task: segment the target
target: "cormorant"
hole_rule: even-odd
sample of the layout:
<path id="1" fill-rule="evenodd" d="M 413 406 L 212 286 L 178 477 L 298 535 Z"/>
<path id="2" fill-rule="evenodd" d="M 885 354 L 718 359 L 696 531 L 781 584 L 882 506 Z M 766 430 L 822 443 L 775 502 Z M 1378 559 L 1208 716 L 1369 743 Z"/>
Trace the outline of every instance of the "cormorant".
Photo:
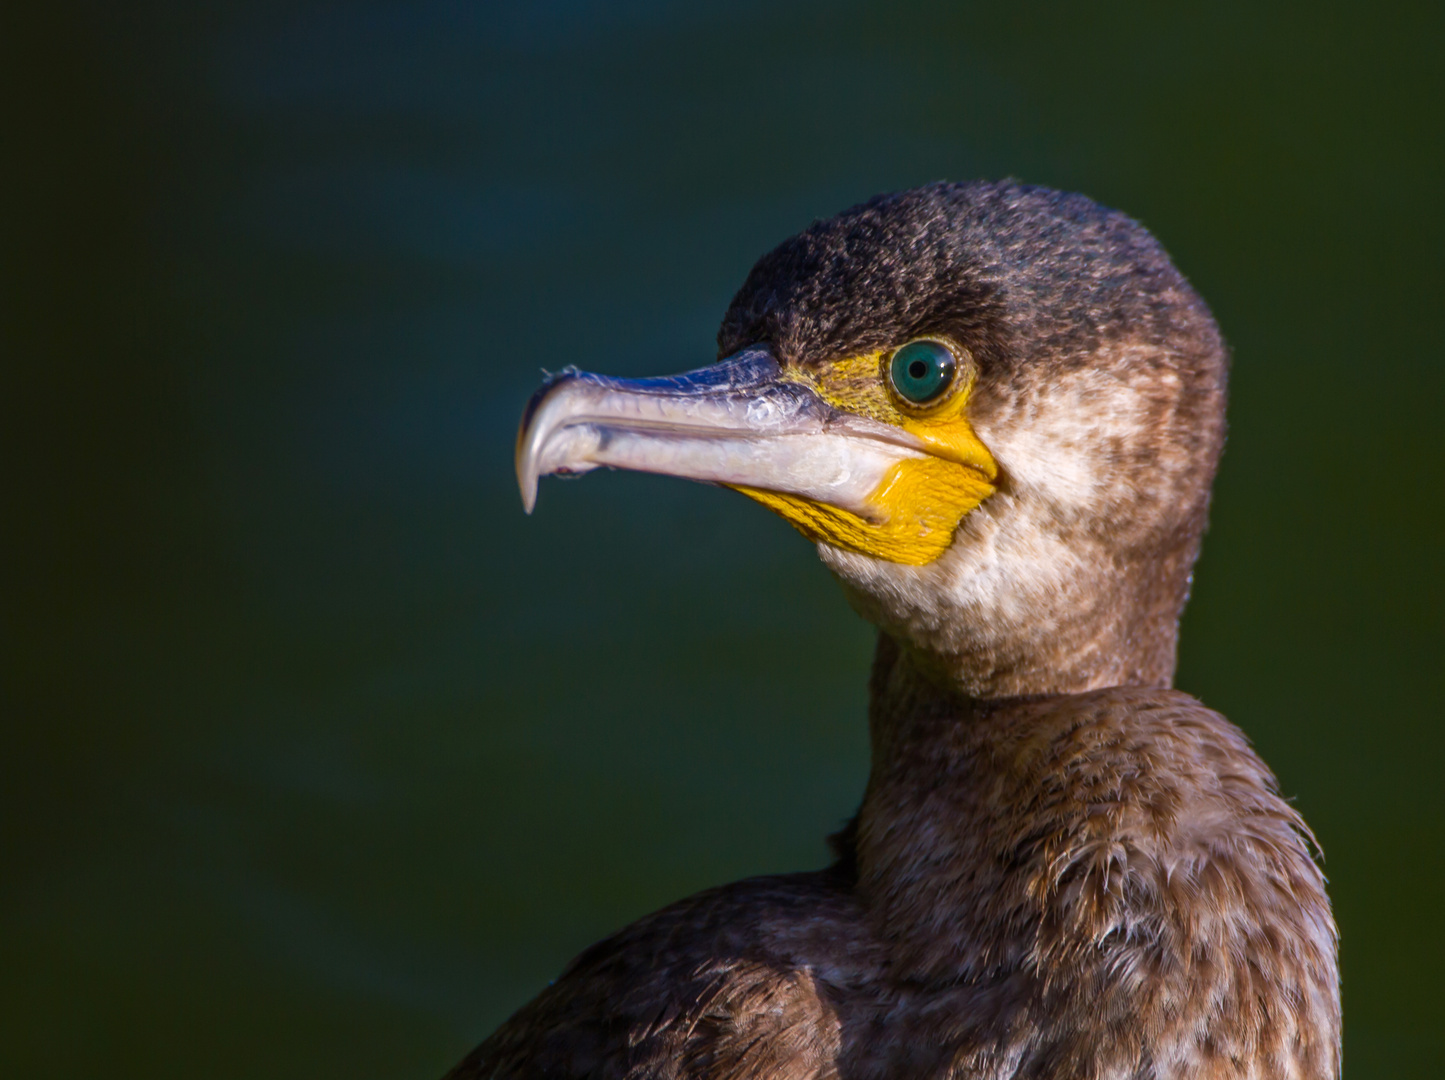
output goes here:
<path id="1" fill-rule="evenodd" d="M 880 628 L 870 687 L 871 774 L 858 814 L 833 841 L 837 860 L 826 870 L 746 880 L 682 900 L 592 947 L 452 1071 L 460 1078 L 960 1078 L 1337 1078 L 1341 1064 L 1336 934 L 1310 833 L 1239 729 L 1172 685 L 1179 617 L 1188 593 L 1224 432 L 1227 351 L 1209 310 L 1144 227 L 1083 197 L 1009 182 L 932 185 L 876 198 L 787 240 L 755 265 L 721 322 L 718 363 L 681 376 L 626 381 L 569 370 L 549 380 L 528 405 L 517 441 L 517 472 L 528 511 L 540 476 L 609 466 L 687 477 L 735 488 L 780 514 L 810 538 L 858 611 Z"/>

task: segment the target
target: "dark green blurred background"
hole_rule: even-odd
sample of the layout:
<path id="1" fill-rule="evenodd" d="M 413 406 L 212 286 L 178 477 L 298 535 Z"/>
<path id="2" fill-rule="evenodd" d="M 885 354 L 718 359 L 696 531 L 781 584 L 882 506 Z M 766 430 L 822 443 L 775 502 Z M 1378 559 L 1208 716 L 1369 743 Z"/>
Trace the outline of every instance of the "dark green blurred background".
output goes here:
<path id="1" fill-rule="evenodd" d="M 1181 684 L 1245 727 L 1321 837 L 1342 932 L 1350 1077 L 1435 1077 L 1445 1072 L 1445 788 L 1440 777 L 1441 528 L 1444 65 L 1439 7 L 1212 4 L 1191 14 L 1157 5 L 534 2 L 8 5 L 0 17 L 0 309 L 4 743 L 0 763 L 0 1075 L 72 1077 L 434 1077 L 599 935 L 682 894 L 732 877 L 821 864 L 823 836 L 850 814 L 865 778 L 864 683 L 872 636 L 788 526 L 732 493 L 623 474 L 543 487 L 538 515 L 522 516 L 509 460 L 516 416 L 544 366 L 645 375 L 709 362 L 716 322 L 755 257 L 788 234 L 871 194 L 932 179 L 1009 176 L 1081 191 L 1142 218 L 1210 301 L 1236 351 L 1231 438 L 1185 635 Z"/>

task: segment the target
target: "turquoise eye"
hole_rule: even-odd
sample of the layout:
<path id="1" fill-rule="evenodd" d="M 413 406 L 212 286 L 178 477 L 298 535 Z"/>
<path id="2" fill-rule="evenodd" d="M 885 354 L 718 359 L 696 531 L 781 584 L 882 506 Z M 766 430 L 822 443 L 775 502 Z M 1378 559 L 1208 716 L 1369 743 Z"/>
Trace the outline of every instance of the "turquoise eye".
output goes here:
<path id="1" fill-rule="evenodd" d="M 895 352 L 889 366 L 890 377 L 894 387 L 905 400 L 917 404 L 923 404 L 940 396 L 952 384 L 957 364 L 952 352 L 944 345 L 935 341 L 921 340 L 904 345 Z"/>

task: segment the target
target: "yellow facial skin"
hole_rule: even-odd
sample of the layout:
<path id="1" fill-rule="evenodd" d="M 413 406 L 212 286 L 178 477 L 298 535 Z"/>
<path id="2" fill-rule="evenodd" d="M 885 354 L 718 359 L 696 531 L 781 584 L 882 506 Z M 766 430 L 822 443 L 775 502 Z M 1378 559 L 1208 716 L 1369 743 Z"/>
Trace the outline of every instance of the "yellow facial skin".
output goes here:
<path id="1" fill-rule="evenodd" d="M 928 445 L 930 457 L 904 459 L 891 469 L 869 500 L 877 510 L 863 516 L 803 497 L 736 485 L 736 489 L 780 514 L 809 539 L 905 565 L 920 566 L 934 561 L 947 549 L 962 518 L 995 491 L 996 462 L 971 429 L 964 412 L 978 372 L 965 350 L 948 343 L 959 365 L 952 384 L 937 401 L 918 406 L 902 400 L 892 388 L 886 365 L 896 350 L 892 349 L 802 368 L 790 366 L 782 373 L 785 379 L 806 385 L 832 406 L 907 430 Z"/>

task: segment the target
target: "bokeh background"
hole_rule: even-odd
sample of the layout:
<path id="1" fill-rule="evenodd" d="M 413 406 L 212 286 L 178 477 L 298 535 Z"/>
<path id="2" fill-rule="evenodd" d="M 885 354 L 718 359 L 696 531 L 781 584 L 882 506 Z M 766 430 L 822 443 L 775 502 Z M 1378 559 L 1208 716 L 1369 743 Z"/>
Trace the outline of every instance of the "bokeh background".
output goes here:
<path id="1" fill-rule="evenodd" d="M 598 936 L 682 894 L 732 878 L 823 863 L 822 837 L 851 813 L 866 775 L 864 679 L 872 641 L 800 538 L 736 494 L 613 473 L 543 488 L 537 516 L 523 517 L 510 468 L 514 421 L 544 367 L 646 375 L 709 362 L 716 322 L 755 257 L 788 234 L 871 194 L 936 178 L 1013 177 L 1084 192 L 1144 220 L 1212 304 L 1236 352 L 1231 436 L 1183 645 L 1182 685 L 1243 725 L 1319 834 L 1343 935 L 1347 1069 L 1353 1079 L 1439 1076 L 1445 1068 L 1445 820 L 1441 589 L 1445 83 L 1440 6 L 1217 3 L 1199 6 L 598 0 L 76 4 L 8 3 L 0 17 L 0 583 L 0 733 L 0 1074 L 9 1077 L 430 1077 L 438 1074 Z"/>

